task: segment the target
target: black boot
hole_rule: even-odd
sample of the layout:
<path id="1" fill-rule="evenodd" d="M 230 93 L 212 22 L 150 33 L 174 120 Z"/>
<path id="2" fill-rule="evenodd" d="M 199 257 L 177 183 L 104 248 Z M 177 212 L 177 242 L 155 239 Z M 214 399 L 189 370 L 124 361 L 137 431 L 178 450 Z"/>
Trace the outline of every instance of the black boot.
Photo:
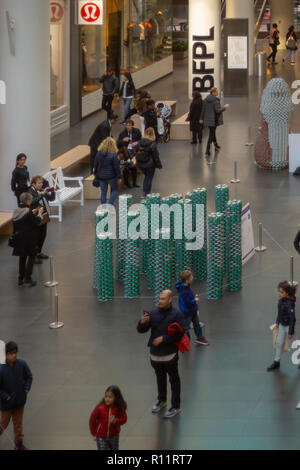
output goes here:
<path id="1" fill-rule="evenodd" d="M 273 370 L 281 368 L 280 367 L 280 361 L 274 361 L 267 369 L 268 372 Z"/>
<path id="2" fill-rule="evenodd" d="M 206 153 L 205 154 L 206 156 L 210 156 L 211 152 L 210 154 L 210 143 L 207 143 Z"/>
<path id="3" fill-rule="evenodd" d="M 124 180 L 124 184 L 129 188 L 133 188 L 132 187 L 129 182 L 129 174 L 128 174 L 129 172 L 127 171 L 123 173 Z"/>
<path id="4" fill-rule="evenodd" d="M 138 188 L 141 186 L 137 185 L 137 171 L 134 167 L 134 169 L 132 169 L 132 174 L 133 186 L 134 188 Z"/>
<path id="5" fill-rule="evenodd" d="M 215 144 L 214 142 L 215 148 L 216 150 L 220 150 L 221 149 L 221 145 L 220 147 L 216 141 Z"/>

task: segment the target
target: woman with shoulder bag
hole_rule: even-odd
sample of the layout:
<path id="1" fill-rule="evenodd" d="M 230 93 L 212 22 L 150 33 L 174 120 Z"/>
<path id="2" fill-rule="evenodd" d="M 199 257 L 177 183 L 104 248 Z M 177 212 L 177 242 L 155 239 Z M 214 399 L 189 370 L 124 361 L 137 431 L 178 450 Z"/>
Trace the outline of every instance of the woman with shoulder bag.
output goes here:
<path id="1" fill-rule="evenodd" d="M 111 195 L 109 200 L 109 204 L 113 205 L 118 195 L 119 187 L 119 181 L 121 178 L 120 163 L 117 156 L 118 150 L 115 140 L 109 136 L 103 141 L 98 149 L 98 152 L 95 159 L 94 172 L 96 186 L 98 181 L 101 189 L 101 204 L 107 204 L 107 197 L 108 185 L 111 189 Z"/>
<path id="2" fill-rule="evenodd" d="M 145 198 L 150 192 L 151 194 L 152 183 L 156 168 L 158 168 L 161 172 L 162 166 L 158 150 L 156 143 L 156 137 L 155 132 L 153 128 L 150 127 L 145 130 L 144 138 L 141 139 L 141 140 L 136 147 L 136 153 L 135 157 L 137 166 L 141 169 L 145 176 L 143 184 L 143 192 Z"/>
<path id="3" fill-rule="evenodd" d="M 277 53 L 277 48 L 280 43 L 278 27 L 276 23 L 275 22 L 272 26 L 272 27 L 269 38 L 269 44 L 272 50 L 271 54 L 266 59 L 269 64 L 272 57 L 272 63 L 274 64 L 278 64 L 275 61 Z"/>
<path id="4" fill-rule="evenodd" d="M 19 256 L 19 278 L 18 282 L 19 286 L 24 285 L 28 287 L 32 287 L 36 285 L 36 282 L 32 280 L 32 275 L 36 252 L 36 248 L 38 241 L 38 230 L 42 217 L 43 208 L 41 207 L 32 210 L 31 207 L 33 199 L 31 194 L 27 192 L 20 195 L 20 206 L 14 211 L 13 216 L 14 235 L 13 236 L 13 256 Z"/>
<path id="5" fill-rule="evenodd" d="M 292 24 L 289 29 L 286 36 L 286 46 L 287 52 L 284 58 L 283 57 L 283 62 L 289 58 L 291 57 L 291 65 L 295 65 L 295 58 L 296 52 L 298 48 L 298 42 L 294 27 Z"/>

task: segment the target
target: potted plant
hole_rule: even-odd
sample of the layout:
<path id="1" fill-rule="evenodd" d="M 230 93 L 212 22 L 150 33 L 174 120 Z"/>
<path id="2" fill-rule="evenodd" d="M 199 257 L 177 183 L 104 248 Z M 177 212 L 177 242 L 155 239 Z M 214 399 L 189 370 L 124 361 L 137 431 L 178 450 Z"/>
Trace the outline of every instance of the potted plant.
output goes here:
<path id="1" fill-rule="evenodd" d="M 187 42 L 183 41 L 175 41 L 172 46 L 173 56 L 175 60 L 180 60 L 185 59 L 188 55 L 188 46 Z"/>

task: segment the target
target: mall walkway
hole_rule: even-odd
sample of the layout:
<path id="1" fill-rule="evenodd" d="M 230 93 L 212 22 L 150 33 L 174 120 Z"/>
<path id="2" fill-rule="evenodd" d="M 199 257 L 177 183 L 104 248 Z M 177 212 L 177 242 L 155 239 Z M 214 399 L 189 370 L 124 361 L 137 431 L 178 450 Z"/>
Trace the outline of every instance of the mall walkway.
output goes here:
<path id="1" fill-rule="evenodd" d="M 206 323 L 205 334 L 212 345 L 206 348 L 192 344 L 190 353 L 180 357 L 180 369 L 182 380 L 182 414 L 169 422 L 151 414 L 151 407 L 156 400 L 156 390 L 154 374 L 149 362 L 147 347 L 148 335 L 137 335 L 136 325 L 144 309 L 151 309 L 153 302 L 146 288 L 139 300 L 125 300 L 121 283 L 116 283 L 116 298 L 112 303 L 99 304 L 92 289 L 94 242 L 94 213 L 98 201 L 88 201 L 83 209 L 72 205 L 64 209 L 63 224 L 51 223 L 45 251 L 55 257 L 56 276 L 59 282 L 60 311 L 65 327 L 58 332 L 47 329 L 51 318 L 50 291 L 42 288 L 42 280 L 48 279 L 48 263 L 35 267 L 35 276 L 39 281 L 39 287 L 29 290 L 17 288 L 17 260 L 12 258 L 5 238 L 0 241 L 1 274 L 0 301 L 0 338 L 19 342 L 21 357 L 27 360 L 33 372 L 34 380 L 25 415 L 25 444 L 32 449 L 95 449 L 95 444 L 89 435 L 88 422 L 90 412 L 103 395 L 105 388 L 114 382 L 120 386 L 128 403 L 128 423 L 121 432 L 120 449 L 300 449 L 300 417 L 295 408 L 300 399 L 299 370 L 292 364 L 290 354 L 283 355 L 281 372 L 267 373 L 266 368 L 274 359 L 269 325 L 276 319 L 277 295 L 277 282 L 289 277 L 289 254 L 295 255 L 295 278 L 300 280 L 300 263 L 292 244 L 299 221 L 300 192 L 299 181 L 286 172 L 269 172 L 258 168 L 253 162 L 253 149 L 245 147 L 249 126 L 255 131 L 260 124 L 258 109 L 260 93 L 264 85 L 256 78 L 252 78 L 250 97 L 225 99 L 232 105 L 225 115 L 225 125 L 217 132 L 222 147 L 215 165 L 208 166 L 204 157 L 204 146 L 192 146 L 187 142 L 171 142 L 160 147 L 164 171 L 156 175 L 153 188 L 164 196 L 174 192 L 186 192 L 203 185 L 209 191 L 209 212 L 214 210 L 214 184 L 229 183 L 233 175 L 233 162 L 238 160 L 241 183 L 230 187 L 232 197 L 251 203 L 254 223 L 262 222 L 272 238 L 265 236 L 267 252 L 255 256 L 244 268 L 242 292 L 226 293 L 220 301 L 206 301 L 206 282 L 195 283 L 195 291 L 201 296 L 200 309 L 201 320 Z M 167 97 L 179 100 L 179 113 L 187 111 L 187 69 L 180 65 L 172 75 L 149 87 L 155 99 Z M 102 116 L 95 115 L 53 140 L 53 157 L 77 144 L 85 142 Z M 300 73 L 300 61 L 295 68 L 280 63 L 268 76 L 283 75 L 290 84 Z M 299 105 L 292 119 L 292 130 L 300 131 Z M 5 436 L 0 438 L 0 450 L 13 447 Z M 140 190 L 133 190 L 137 198 Z"/>

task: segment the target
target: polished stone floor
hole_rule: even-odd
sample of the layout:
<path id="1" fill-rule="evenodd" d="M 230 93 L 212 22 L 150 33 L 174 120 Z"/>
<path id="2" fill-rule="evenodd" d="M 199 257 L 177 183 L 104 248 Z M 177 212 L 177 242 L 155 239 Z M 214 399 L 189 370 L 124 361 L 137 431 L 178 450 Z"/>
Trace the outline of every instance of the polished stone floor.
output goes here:
<path id="1" fill-rule="evenodd" d="M 164 170 L 155 176 L 153 189 L 164 196 L 174 192 L 186 192 L 196 187 L 205 186 L 209 194 L 209 212 L 214 210 L 214 184 L 230 183 L 231 198 L 239 198 L 245 203 L 250 202 L 256 231 L 257 223 L 262 222 L 267 232 L 263 239 L 269 250 L 250 259 L 243 272 L 243 289 L 238 293 L 226 293 L 220 301 L 206 301 L 206 282 L 194 284 L 201 298 L 200 306 L 201 320 L 206 323 L 205 334 L 212 345 L 206 348 L 192 344 L 190 352 L 180 357 L 180 372 L 182 380 L 182 414 L 173 420 L 164 421 L 161 416 L 153 416 L 150 411 L 156 399 L 156 386 L 146 347 L 148 335 L 139 335 L 135 328 L 143 309 L 150 309 L 153 304 L 152 296 L 146 289 L 139 300 L 124 300 L 122 283 L 116 283 L 116 299 L 108 304 L 98 303 L 92 288 L 93 267 L 94 225 L 93 215 L 98 201 L 87 201 L 83 209 L 73 203 L 64 208 L 63 223 L 50 223 L 45 251 L 54 256 L 61 317 L 65 324 L 63 329 L 54 332 L 47 328 L 52 316 L 51 292 L 41 284 L 49 278 L 49 263 L 34 267 L 38 286 L 34 289 L 22 289 L 17 287 L 17 260 L 12 258 L 5 237 L 0 240 L 0 339 L 14 340 L 19 344 L 21 357 L 27 361 L 33 372 L 34 380 L 26 408 L 24 423 L 26 445 L 32 449 L 95 449 L 95 444 L 89 435 L 88 418 L 95 404 L 102 398 L 105 388 L 114 382 L 120 386 L 128 403 L 128 422 L 121 431 L 120 449 L 300 449 L 300 415 L 295 406 L 300 399 L 300 373 L 291 361 L 291 352 L 283 355 L 281 371 L 267 374 L 266 369 L 273 359 L 272 341 L 269 326 L 276 318 L 277 296 L 276 287 L 278 282 L 289 277 L 289 256 L 295 255 L 295 278 L 300 280 L 300 264 L 292 243 L 299 223 L 300 192 L 298 179 L 285 172 L 270 172 L 258 168 L 253 161 L 253 148 L 246 147 L 249 125 L 254 139 L 260 124 L 259 98 L 266 79 L 281 75 L 291 84 L 300 72 L 300 63 L 294 68 L 280 63 L 268 73 L 267 78 L 251 78 L 249 98 L 225 98 L 232 107 L 225 113 L 225 125 L 217 131 L 222 148 L 214 165 L 208 166 L 204 154 L 205 146 L 192 146 L 184 140 L 159 146 Z M 187 69 L 185 64 L 176 66 L 174 73 L 149 87 L 154 98 L 178 99 L 179 114 L 187 111 Z M 98 113 L 52 140 L 53 157 L 79 143 L 84 144 L 96 125 L 103 117 L 103 113 Z M 12 427 L 0 440 L 0 449 L 12 449 Z M 300 130 L 300 106 L 295 109 L 291 125 L 294 133 Z M 234 160 L 238 161 L 241 184 L 231 184 Z M 72 173 L 86 174 L 89 168 L 81 167 Z M 133 193 L 138 201 L 141 191 L 137 189 Z"/>

